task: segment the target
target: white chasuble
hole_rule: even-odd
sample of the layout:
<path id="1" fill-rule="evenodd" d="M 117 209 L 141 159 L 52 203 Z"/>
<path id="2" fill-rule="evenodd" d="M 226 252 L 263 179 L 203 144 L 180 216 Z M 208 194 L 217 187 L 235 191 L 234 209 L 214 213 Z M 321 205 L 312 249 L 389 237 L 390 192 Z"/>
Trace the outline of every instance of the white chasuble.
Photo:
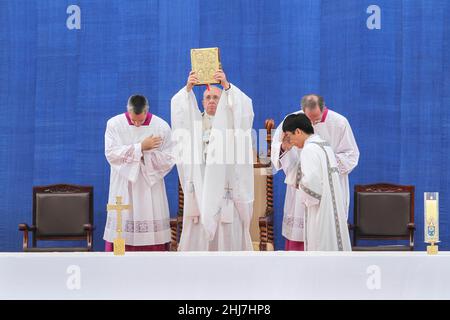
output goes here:
<path id="1" fill-rule="evenodd" d="M 306 141 L 301 154 L 301 173 L 296 184 L 298 186 L 301 202 L 305 207 L 305 251 L 351 251 L 350 237 L 348 229 L 344 196 L 339 178 L 338 162 L 337 162 L 333 151 L 329 144 L 323 140 L 317 135 L 311 135 Z"/>
<path id="2" fill-rule="evenodd" d="M 179 246 L 180 251 L 220 251 L 253 250 L 249 231 L 253 207 L 254 192 L 253 187 L 253 157 L 251 139 L 251 131 L 254 114 L 251 100 L 233 84 L 229 90 L 223 90 L 214 117 L 205 119 L 205 114 L 200 113 L 194 93 L 183 88 L 171 99 L 171 116 L 174 139 L 178 142 L 175 153 L 180 182 L 184 193 L 183 228 Z"/>

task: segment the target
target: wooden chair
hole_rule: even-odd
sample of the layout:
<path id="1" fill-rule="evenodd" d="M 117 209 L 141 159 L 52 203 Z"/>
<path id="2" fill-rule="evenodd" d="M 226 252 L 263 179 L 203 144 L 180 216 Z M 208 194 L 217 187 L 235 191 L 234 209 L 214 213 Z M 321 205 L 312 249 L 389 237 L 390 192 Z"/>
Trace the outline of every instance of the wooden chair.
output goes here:
<path id="1" fill-rule="evenodd" d="M 170 251 L 177 251 L 178 249 L 178 245 L 179 243 L 182 230 L 183 215 L 184 205 L 184 195 L 180 182 L 178 184 L 178 209 L 176 217 L 170 219 L 171 235 L 171 240 Z"/>
<path id="2" fill-rule="evenodd" d="M 354 190 L 354 223 L 348 227 L 353 231 L 352 248 L 355 251 L 410 251 L 414 250 L 414 232 L 415 228 L 414 219 L 414 197 L 415 187 L 410 185 L 400 185 L 385 183 L 377 183 L 379 184 L 361 185 L 355 185 Z M 361 246 L 357 245 L 359 240 L 375 240 L 391 242 L 395 240 L 406 240 L 409 242 L 405 245 L 391 245 Z"/>
<path id="3" fill-rule="evenodd" d="M 264 169 L 270 172 L 267 176 L 265 184 L 266 192 L 266 208 L 263 216 L 259 217 L 258 223 L 259 225 L 259 249 L 263 251 L 267 250 L 270 246 L 274 248 L 273 217 L 273 175 L 271 174 L 270 152 L 271 148 L 271 133 L 274 126 L 274 120 L 269 119 L 265 121 L 265 128 L 267 131 L 267 145 L 268 159 L 267 163 L 261 163 L 258 155 L 257 158 L 257 163 L 253 165 L 255 169 Z M 175 251 L 177 250 L 182 228 L 184 201 L 184 195 L 180 183 L 178 186 L 178 209 L 177 216 L 170 219 L 171 233 L 171 251 Z"/>
<path id="4" fill-rule="evenodd" d="M 273 179 L 272 168 L 270 160 L 271 154 L 272 132 L 275 126 L 274 119 L 267 119 L 265 122 L 265 128 L 267 132 L 266 140 L 267 144 L 267 163 L 261 163 L 258 155 L 257 162 L 254 166 L 256 168 L 262 168 L 266 170 L 266 182 L 265 186 L 266 190 L 266 205 L 265 214 L 259 218 L 259 251 L 267 251 L 269 248 L 269 243 L 272 251 L 274 248 L 274 237 L 273 216 L 274 212 L 273 205 Z"/>
<path id="5" fill-rule="evenodd" d="M 19 224 L 19 231 L 23 231 L 23 251 L 30 252 L 71 251 L 93 251 L 93 187 L 68 184 L 54 184 L 56 185 L 38 186 L 33 187 L 33 203 L 32 216 L 33 222 L 31 226 L 25 223 Z M 38 241 L 86 241 L 86 246 L 82 247 L 38 247 Z M 32 232 L 32 244 L 30 248 L 28 243 L 29 232 Z"/>

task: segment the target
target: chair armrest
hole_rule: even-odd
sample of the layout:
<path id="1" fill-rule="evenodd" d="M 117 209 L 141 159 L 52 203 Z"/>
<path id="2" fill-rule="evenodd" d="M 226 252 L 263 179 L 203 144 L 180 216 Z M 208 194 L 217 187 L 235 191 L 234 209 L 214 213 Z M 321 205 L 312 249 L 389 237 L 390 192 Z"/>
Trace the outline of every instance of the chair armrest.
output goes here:
<path id="1" fill-rule="evenodd" d="M 271 163 L 266 164 L 264 163 L 254 163 L 253 166 L 254 169 L 269 168 L 271 168 Z"/>
<path id="2" fill-rule="evenodd" d="M 92 251 L 93 247 L 93 232 L 95 228 L 93 225 L 89 224 L 84 224 L 83 227 L 87 234 L 87 238 L 86 239 L 87 241 L 87 245 L 88 251 Z"/>
<path id="3" fill-rule="evenodd" d="M 28 232 L 31 231 L 35 231 L 36 229 L 36 227 L 34 225 L 30 226 L 29 225 L 25 223 L 21 223 L 20 225 L 19 223 L 19 231 L 23 231 L 23 242 L 22 244 L 24 252 L 27 248 L 28 250 L 28 237 L 29 239 Z"/>
<path id="4" fill-rule="evenodd" d="M 29 225 L 25 223 L 21 223 L 20 225 L 19 223 L 19 231 L 34 231 L 36 230 L 36 226 L 32 225 L 33 226 L 29 226 Z"/>
<path id="5" fill-rule="evenodd" d="M 414 233 L 416 228 L 414 223 L 408 223 L 407 227 L 408 227 L 410 238 L 410 250 L 413 251 L 414 249 Z"/>
<path id="6" fill-rule="evenodd" d="M 409 228 L 407 229 L 413 230 L 417 229 L 416 228 L 414 223 L 408 223 L 407 227 Z"/>
<path id="7" fill-rule="evenodd" d="M 272 223 L 274 218 L 273 219 L 274 212 L 273 208 L 268 208 L 266 211 L 265 216 L 259 217 L 259 225 L 261 226 L 262 222 L 263 224 Z"/>
<path id="8" fill-rule="evenodd" d="M 89 224 L 84 224 L 83 227 L 85 231 L 91 231 L 95 230 L 95 227 L 93 225 Z"/>

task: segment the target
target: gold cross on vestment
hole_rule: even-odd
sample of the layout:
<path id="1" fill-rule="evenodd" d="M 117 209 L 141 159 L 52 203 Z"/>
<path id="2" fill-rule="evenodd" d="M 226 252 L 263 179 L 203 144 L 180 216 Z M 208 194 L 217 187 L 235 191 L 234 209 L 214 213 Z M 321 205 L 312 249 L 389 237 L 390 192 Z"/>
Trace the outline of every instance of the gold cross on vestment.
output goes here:
<path id="1" fill-rule="evenodd" d="M 125 241 L 122 237 L 122 211 L 131 209 L 131 205 L 128 205 L 122 204 L 122 197 L 120 196 L 116 196 L 116 204 L 107 204 L 107 211 L 112 211 L 116 210 L 117 212 L 117 236 L 115 240 L 114 238 L 114 255 L 124 255 L 125 253 Z"/>

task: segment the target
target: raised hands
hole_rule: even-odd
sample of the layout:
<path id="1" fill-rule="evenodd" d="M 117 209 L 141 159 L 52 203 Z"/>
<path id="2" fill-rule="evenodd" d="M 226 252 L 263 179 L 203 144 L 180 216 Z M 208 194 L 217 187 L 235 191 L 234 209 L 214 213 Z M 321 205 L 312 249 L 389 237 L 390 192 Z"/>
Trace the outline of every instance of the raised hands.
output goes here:
<path id="1" fill-rule="evenodd" d="M 196 71 L 191 71 L 189 74 L 187 81 L 186 88 L 188 92 L 190 92 L 195 84 L 198 84 L 199 82 L 198 78 L 195 72 Z"/>
<path id="2" fill-rule="evenodd" d="M 293 146 L 293 144 L 291 142 L 290 136 L 291 134 L 286 132 L 284 134 L 283 132 L 281 148 L 283 152 L 286 151 L 290 150 Z"/>
<path id="3" fill-rule="evenodd" d="M 220 83 L 224 89 L 228 89 L 230 88 L 230 84 L 227 79 L 225 74 L 222 69 L 220 69 L 214 73 L 214 79 Z M 193 86 L 199 83 L 199 80 L 197 76 L 195 71 L 191 71 L 188 77 L 186 86 L 186 90 L 189 92 L 192 90 Z"/>
<path id="4" fill-rule="evenodd" d="M 219 69 L 219 70 L 215 72 L 214 77 L 215 80 L 219 81 L 223 88 L 227 90 L 228 88 L 229 90 L 230 85 L 227 79 L 225 74 L 222 69 Z"/>

